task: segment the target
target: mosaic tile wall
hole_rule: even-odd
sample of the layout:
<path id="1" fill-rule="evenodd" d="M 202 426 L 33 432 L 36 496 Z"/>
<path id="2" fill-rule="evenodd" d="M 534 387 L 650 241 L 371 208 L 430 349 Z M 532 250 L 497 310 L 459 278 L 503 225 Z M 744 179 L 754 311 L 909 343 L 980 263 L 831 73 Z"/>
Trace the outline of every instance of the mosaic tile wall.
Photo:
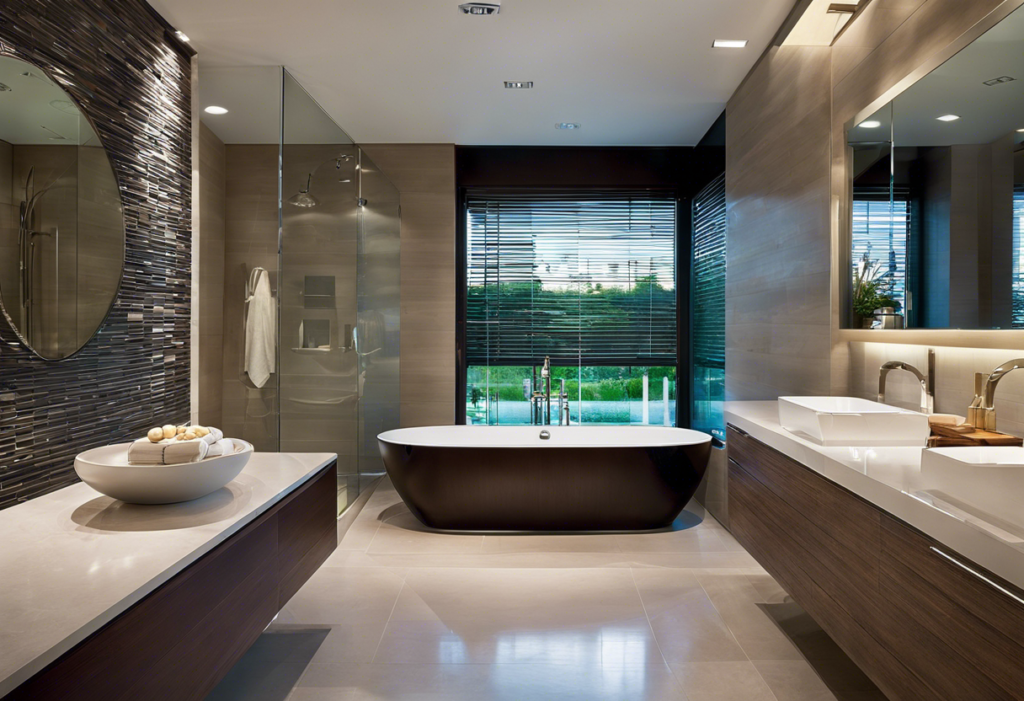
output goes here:
<path id="1" fill-rule="evenodd" d="M 136 437 L 155 424 L 185 422 L 189 419 L 190 383 L 189 342 L 190 303 L 191 177 L 190 58 L 142 0 L 1 0 L 0 5 L 0 52 L 39 65 L 76 99 L 95 124 L 119 181 L 125 216 L 126 250 L 123 279 L 112 310 L 96 336 L 74 356 L 57 362 L 41 360 L 19 342 L 6 317 L 0 318 L 0 509 L 76 482 L 73 457 L 83 450 Z"/>

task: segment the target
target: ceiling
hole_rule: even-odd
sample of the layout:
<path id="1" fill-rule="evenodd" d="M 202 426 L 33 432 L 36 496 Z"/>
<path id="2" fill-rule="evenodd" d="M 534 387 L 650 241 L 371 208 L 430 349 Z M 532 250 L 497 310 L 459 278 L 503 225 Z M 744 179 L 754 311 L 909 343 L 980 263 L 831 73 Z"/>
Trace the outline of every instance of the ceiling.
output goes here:
<path id="1" fill-rule="evenodd" d="M 214 66 L 283 65 L 358 143 L 445 143 L 495 145 L 693 145 L 700 140 L 767 45 L 795 3 L 788 0 L 503 0 L 500 15 L 485 17 L 462 15 L 456 0 L 151 0 L 151 4 L 174 26 L 187 34 L 199 55 L 201 71 Z M 712 39 L 748 39 L 745 49 L 712 49 Z M 505 90 L 504 80 L 535 81 L 532 90 Z M 581 123 L 579 131 L 555 130 L 558 122 Z"/>
<path id="2" fill-rule="evenodd" d="M 226 114 L 214 115 L 202 113 L 202 121 L 226 144 L 276 144 L 281 140 L 282 98 L 283 93 L 284 141 L 288 144 L 351 144 L 352 140 L 317 104 L 291 75 L 274 66 L 206 67 L 201 71 L 198 94 L 200 104 L 204 106 L 215 105 L 229 109 Z"/>

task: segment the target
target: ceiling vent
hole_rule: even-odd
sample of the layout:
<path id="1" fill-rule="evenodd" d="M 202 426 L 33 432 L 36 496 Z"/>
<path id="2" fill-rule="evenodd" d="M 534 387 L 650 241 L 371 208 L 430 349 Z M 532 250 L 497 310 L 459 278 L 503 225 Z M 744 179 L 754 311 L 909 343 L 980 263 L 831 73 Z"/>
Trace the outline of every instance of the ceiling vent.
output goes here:
<path id="1" fill-rule="evenodd" d="M 1011 82 L 1015 81 L 1016 79 L 1012 77 L 1008 76 L 1002 76 L 994 79 L 984 81 L 984 85 L 989 86 L 993 86 L 999 84 Z"/>
<path id="2" fill-rule="evenodd" d="M 529 89 L 533 88 L 533 81 L 504 81 L 504 87 L 507 89 Z"/>
<path id="3" fill-rule="evenodd" d="M 500 3 L 469 2 L 459 5 L 459 9 L 465 14 L 472 15 L 482 15 L 480 16 L 492 15 L 500 13 Z"/>

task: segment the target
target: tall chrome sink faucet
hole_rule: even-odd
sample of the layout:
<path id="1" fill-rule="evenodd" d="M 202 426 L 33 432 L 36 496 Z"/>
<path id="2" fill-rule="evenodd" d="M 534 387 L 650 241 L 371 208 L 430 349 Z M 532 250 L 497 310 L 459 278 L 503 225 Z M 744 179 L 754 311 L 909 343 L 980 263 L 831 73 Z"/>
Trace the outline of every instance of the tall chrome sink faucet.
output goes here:
<path id="1" fill-rule="evenodd" d="M 996 430 L 996 416 L 994 404 L 994 397 L 997 386 L 1001 379 L 1014 370 L 1024 368 L 1024 358 L 1019 358 L 1002 364 L 992 372 L 985 386 L 984 393 L 984 398 L 982 406 L 985 417 L 985 429 L 992 430 Z"/>
<path id="2" fill-rule="evenodd" d="M 926 375 L 912 365 L 902 361 L 891 361 L 884 364 L 880 367 L 878 398 L 878 403 L 885 403 L 885 392 L 888 373 L 893 370 L 905 370 L 915 375 L 921 385 L 921 411 L 929 415 L 934 413 L 935 360 L 935 351 L 929 348 L 928 355 L 928 371 Z"/>

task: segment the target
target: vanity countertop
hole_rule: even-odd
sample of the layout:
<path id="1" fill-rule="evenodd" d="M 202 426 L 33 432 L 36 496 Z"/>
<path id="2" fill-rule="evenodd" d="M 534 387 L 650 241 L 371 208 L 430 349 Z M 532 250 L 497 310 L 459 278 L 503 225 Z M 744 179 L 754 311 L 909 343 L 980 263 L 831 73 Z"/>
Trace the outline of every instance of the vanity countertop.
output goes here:
<path id="1" fill-rule="evenodd" d="M 303 484 L 336 459 L 335 454 L 254 453 L 239 477 L 208 497 L 189 502 L 157 506 L 132 506 L 103 495 L 81 482 L 0 512 L 0 693 L 2 697 L 224 541 Z"/>
<path id="2" fill-rule="evenodd" d="M 788 432 L 780 425 L 777 401 L 726 402 L 725 421 L 917 529 L 1024 590 L 1024 532 L 943 495 L 923 491 L 921 476 L 922 448 L 902 447 L 825 447 Z"/>

